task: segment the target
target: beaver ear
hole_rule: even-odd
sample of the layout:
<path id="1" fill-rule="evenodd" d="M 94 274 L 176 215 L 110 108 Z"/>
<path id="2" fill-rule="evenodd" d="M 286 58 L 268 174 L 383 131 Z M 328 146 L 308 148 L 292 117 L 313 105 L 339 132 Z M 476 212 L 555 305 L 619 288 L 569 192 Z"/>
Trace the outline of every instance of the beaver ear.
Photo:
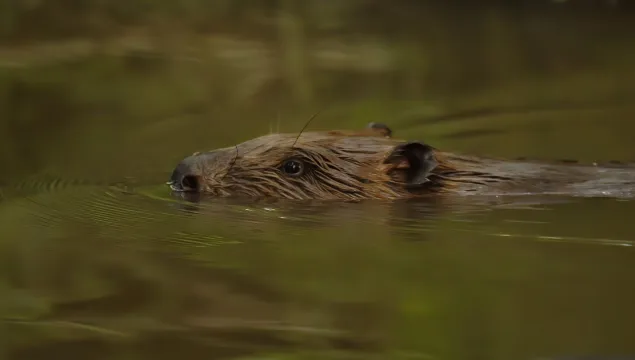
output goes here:
<path id="1" fill-rule="evenodd" d="M 392 130 L 386 125 L 382 123 L 376 123 L 372 122 L 368 124 L 366 128 L 382 136 L 390 138 L 392 135 Z"/>
<path id="2" fill-rule="evenodd" d="M 422 185 L 428 181 L 428 177 L 432 171 L 438 164 L 434 156 L 434 148 L 421 142 L 408 142 L 395 147 L 384 163 L 394 164 L 396 169 L 402 169 L 405 173 L 405 180 L 409 186 L 418 186 Z"/>

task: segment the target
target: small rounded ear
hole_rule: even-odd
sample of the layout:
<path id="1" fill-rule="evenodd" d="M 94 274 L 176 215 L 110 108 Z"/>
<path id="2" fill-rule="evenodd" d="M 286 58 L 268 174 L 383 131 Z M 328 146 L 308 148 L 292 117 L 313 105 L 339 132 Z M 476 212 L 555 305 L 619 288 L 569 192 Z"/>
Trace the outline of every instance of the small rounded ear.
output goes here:
<path id="1" fill-rule="evenodd" d="M 415 141 L 397 145 L 383 163 L 395 164 L 395 169 L 403 172 L 404 176 L 403 180 L 410 186 L 416 187 L 420 186 L 429 181 L 428 178 L 434 168 L 437 167 L 438 163 L 434 156 L 434 148 L 422 142 Z"/>
<path id="2" fill-rule="evenodd" d="M 382 123 L 376 123 L 372 122 L 368 124 L 366 128 L 371 130 L 382 136 L 390 138 L 392 135 L 392 130 L 386 125 Z"/>

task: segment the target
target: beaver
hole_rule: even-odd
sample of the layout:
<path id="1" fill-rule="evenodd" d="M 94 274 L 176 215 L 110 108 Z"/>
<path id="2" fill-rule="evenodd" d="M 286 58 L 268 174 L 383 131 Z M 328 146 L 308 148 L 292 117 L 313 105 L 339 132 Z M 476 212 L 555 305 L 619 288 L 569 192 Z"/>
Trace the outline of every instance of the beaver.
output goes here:
<path id="1" fill-rule="evenodd" d="M 441 151 L 422 141 L 410 141 L 393 138 L 391 129 L 384 124 L 372 123 L 360 131 L 319 131 L 296 134 L 273 133 L 252 139 L 231 147 L 196 153 L 183 159 L 175 168 L 168 183 L 172 190 L 179 193 L 195 193 L 223 197 L 231 196 L 303 200 L 314 199 L 322 200 L 407 199 L 427 196 L 480 194 L 487 195 L 557 194 L 562 195 L 631 197 L 635 192 L 635 174 L 633 167 L 623 166 L 616 167 L 562 163 L 548 163 L 525 160 L 507 160 L 470 156 Z"/>

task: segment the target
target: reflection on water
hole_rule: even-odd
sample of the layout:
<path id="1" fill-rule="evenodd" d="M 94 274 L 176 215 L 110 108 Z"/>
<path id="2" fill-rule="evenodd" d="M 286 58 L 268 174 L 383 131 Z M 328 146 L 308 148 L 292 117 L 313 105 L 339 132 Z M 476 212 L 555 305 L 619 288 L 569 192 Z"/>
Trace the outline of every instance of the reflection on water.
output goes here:
<path id="1" fill-rule="evenodd" d="M 268 204 L 205 200 L 194 206 L 175 200 L 161 187 L 127 190 L 94 186 L 76 186 L 8 200 L 0 208 L 5 236 L 1 244 L 3 283 L 2 317 L 11 356 L 30 359 L 50 357 L 51 352 L 78 359 L 98 351 L 99 356 L 192 357 L 210 354 L 224 358 L 249 358 L 249 354 L 278 358 L 382 356 L 389 358 L 467 358 L 479 353 L 482 358 L 529 358 L 534 355 L 630 352 L 635 313 L 630 310 L 634 298 L 632 250 L 633 240 L 629 220 L 635 203 L 605 199 L 487 199 L 459 204 L 401 203 L 297 204 L 280 202 Z"/>
<path id="2" fill-rule="evenodd" d="M 631 7 L 581 1 L 505 7 L 487 4 L 464 11 L 448 5 L 413 5 L 406 1 L 386 8 L 359 0 L 360 9 L 313 8 L 316 17 L 254 5 L 255 31 L 272 23 L 276 34 L 228 35 L 171 32 L 96 41 L 22 45 L 11 31 L 22 31 L 25 39 L 63 23 L 59 17 L 27 33 L 19 19 L 39 19 L 51 5 L 32 4 L 31 13 L 18 6 L 12 23 L 0 29 L 0 60 L 0 355 L 9 359 L 91 358 L 214 359 L 560 359 L 579 356 L 635 355 L 635 297 L 632 218 L 635 202 L 609 198 L 571 198 L 551 196 L 479 197 L 419 201 L 338 203 L 201 199 L 193 203 L 172 195 L 164 184 L 177 161 L 196 151 L 228 146 L 272 130 L 297 132 L 317 109 L 324 109 L 311 129 L 360 128 L 373 121 L 388 123 L 398 137 L 423 140 L 439 148 L 482 155 L 609 162 L 635 160 L 632 139 L 634 128 Z M 85 19 L 102 19 L 99 12 L 87 6 Z M 268 17 L 280 11 L 279 23 Z"/>

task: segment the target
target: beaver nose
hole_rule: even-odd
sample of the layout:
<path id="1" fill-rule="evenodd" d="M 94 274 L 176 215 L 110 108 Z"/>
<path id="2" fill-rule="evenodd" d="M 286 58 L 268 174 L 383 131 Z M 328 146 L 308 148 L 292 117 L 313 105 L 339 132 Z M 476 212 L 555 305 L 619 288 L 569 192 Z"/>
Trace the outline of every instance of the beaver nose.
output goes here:
<path id="1" fill-rule="evenodd" d="M 193 163 L 193 157 L 188 157 L 179 163 L 173 171 L 169 181 L 167 183 L 173 191 L 195 192 L 200 191 L 201 185 L 200 175 L 197 174 L 192 165 Z"/>

